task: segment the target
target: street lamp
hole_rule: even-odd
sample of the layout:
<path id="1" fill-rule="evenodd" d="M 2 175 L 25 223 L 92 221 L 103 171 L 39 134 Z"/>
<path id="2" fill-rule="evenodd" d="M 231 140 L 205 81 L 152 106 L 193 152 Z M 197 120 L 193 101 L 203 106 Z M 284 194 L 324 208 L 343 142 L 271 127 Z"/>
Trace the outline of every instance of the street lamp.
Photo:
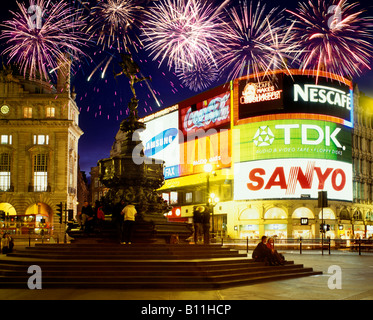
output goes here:
<path id="1" fill-rule="evenodd" d="M 209 205 L 212 209 L 211 215 L 212 219 L 212 238 L 214 238 L 214 232 L 215 234 L 214 225 L 214 208 L 220 200 L 214 193 L 211 193 L 208 200 L 209 204 Z"/>

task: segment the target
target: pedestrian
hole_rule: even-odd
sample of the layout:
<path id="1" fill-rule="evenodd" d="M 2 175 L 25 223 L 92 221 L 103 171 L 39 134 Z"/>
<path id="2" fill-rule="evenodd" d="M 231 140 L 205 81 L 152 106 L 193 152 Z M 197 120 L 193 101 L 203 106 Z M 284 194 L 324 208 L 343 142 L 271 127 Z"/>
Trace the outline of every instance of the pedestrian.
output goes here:
<path id="1" fill-rule="evenodd" d="M 198 209 L 201 214 L 202 218 L 202 219 L 203 232 L 204 244 L 209 244 L 210 242 L 210 214 L 209 209 L 204 206 L 199 206 Z"/>
<path id="2" fill-rule="evenodd" d="M 195 244 L 197 244 L 200 238 L 203 231 L 202 224 L 202 215 L 200 211 L 196 209 L 198 208 L 195 205 L 193 212 L 194 233 L 194 240 Z"/>
<path id="3" fill-rule="evenodd" d="M 122 234 L 122 239 L 121 244 L 127 244 L 125 243 L 131 244 L 132 242 L 132 237 L 133 229 L 135 222 L 135 218 L 137 214 L 136 207 L 131 203 L 124 207 L 124 208 L 121 213 L 124 217 L 123 229 Z"/>
<path id="4" fill-rule="evenodd" d="M 92 230 L 94 221 L 94 213 L 92 207 L 89 203 L 88 201 L 85 201 L 81 211 L 82 213 L 82 223 L 85 232 L 88 232 Z"/>
<path id="5" fill-rule="evenodd" d="M 105 219 L 105 215 L 103 210 L 103 206 L 99 201 L 97 210 L 96 214 L 97 216 L 97 223 L 99 231 L 101 232 L 103 228 L 103 226 Z"/>
<path id="6" fill-rule="evenodd" d="M 9 241 L 8 234 L 6 233 L 4 233 L 2 238 L 1 241 L 2 254 L 7 254 L 9 251 Z"/>

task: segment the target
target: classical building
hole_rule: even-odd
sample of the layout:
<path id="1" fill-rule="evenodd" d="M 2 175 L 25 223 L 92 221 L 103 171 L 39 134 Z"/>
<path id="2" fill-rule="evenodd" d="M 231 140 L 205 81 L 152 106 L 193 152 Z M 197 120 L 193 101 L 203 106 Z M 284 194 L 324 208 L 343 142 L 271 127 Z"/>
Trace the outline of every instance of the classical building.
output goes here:
<path id="1" fill-rule="evenodd" d="M 0 73 L 0 211 L 5 218 L 1 222 L 3 228 L 16 233 L 27 233 L 30 226 L 37 234 L 41 227 L 46 228 L 53 234 L 65 228 L 59 224 L 59 218 L 56 214 L 57 204 L 63 203 L 63 209 L 68 209 L 76 215 L 78 167 L 78 140 L 83 133 L 79 126 L 79 112 L 75 99 L 75 93 L 70 90 L 70 65 L 61 65 L 58 72 L 56 85 L 49 82 L 39 81 L 30 81 L 19 75 L 10 67 L 4 67 Z"/>

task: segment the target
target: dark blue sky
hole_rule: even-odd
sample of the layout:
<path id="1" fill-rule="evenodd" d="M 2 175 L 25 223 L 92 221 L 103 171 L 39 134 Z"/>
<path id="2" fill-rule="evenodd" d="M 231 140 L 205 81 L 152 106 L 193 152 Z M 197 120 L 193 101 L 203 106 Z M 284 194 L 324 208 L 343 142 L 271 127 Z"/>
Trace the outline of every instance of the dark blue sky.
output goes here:
<path id="1" fill-rule="evenodd" d="M 120 123 L 126 116 L 127 105 L 133 94 L 129 91 L 128 79 L 122 76 L 115 81 L 113 77 L 113 66 L 118 73 L 119 69 L 118 63 L 120 55 L 116 55 L 108 70 L 104 79 L 101 78 L 101 73 L 97 71 L 88 83 L 87 78 L 97 64 L 108 57 L 110 53 L 102 52 L 96 48 L 89 51 L 93 63 L 88 59 L 82 59 L 80 66 L 76 67 L 72 79 L 77 95 L 76 101 L 81 111 L 80 118 L 80 126 L 84 132 L 79 142 L 80 167 L 88 176 L 92 166 L 96 166 L 97 161 L 108 156 Z M 136 92 L 140 100 L 138 110 L 141 117 L 177 103 L 189 97 L 196 95 L 197 93 L 181 86 L 181 82 L 164 64 L 162 68 L 158 68 L 158 63 L 152 61 L 147 52 L 142 51 L 134 54 L 135 60 L 139 65 L 144 76 L 151 75 L 152 79 L 150 85 L 161 105 L 159 108 L 145 83 L 136 84 Z M 366 72 L 359 78 L 354 80 L 359 84 L 360 89 L 373 97 L 373 72 Z M 299 2 L 294 0 L 281 1 L 277 0 L 263 1 L 269 9 L 278 6 L 282 9 L 293 9 L 297 7 Z M 2 20 L 11 18 L 11 14 L 4 7 L 15 10 L 17 7 L 15 1 L 4 3 L 0 16 Z M 359 1 L 364 8 L 373 7 L 370 0 Z M 227 81 L 224 75 L 221 80 L 212 85 L 211 88 Z M 373 13 L 369 12 L 372 17 Z"/>

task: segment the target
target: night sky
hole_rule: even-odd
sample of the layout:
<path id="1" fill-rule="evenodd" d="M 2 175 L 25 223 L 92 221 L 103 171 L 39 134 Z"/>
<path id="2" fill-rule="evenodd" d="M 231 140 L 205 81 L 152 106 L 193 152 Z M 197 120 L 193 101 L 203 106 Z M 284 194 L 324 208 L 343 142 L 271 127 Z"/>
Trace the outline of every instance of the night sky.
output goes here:
<path id="1" fill-rule="evenodd" d="M 121 76 L 114 80 L 113 73 L 113 67 L 117 73 L 121 70 L 118 65 L 120 56 L 116 53 L 112 62 L 109 66 L 105 77 L 101 79 L 101 72 L 96 72 L 88 83 L 87 79 L 93 69 L 104 59 L 115 53 L 115 51 L 102 52 L 97 47 L 89 50 L 89 54 L 93 61 L 88 58 L 83 59 L 73 68 L 72 83 L 77 94 L 76 101 L 80 112 L 80 126 L 84 133 L 79 142 L 80 169 L 88 175 L 92 166 L 96 166 L 98 160 L 108 157 L 121 121 L 127 117 L 126 110 L 132 95 L 129 88 L 128 80 L 125 76 Z M 199 93 L 183 87 L 173 71 L 169 71 L 165 63 L 159 69 L 157 61 L 153 61 L 148 52 L 140 49 L 139 53 L 134 52 L 134 59 L 139 65 L 143 75 L 153 77 L 150 85 L 161 105 L 159 108 L 144 81 L 135 85 L 137 96 L 140 101 L 138 109 L 140 118 L 144 116 L 175 104 Z M 360 90 L 373 98 L 373 72 L 369 71 L 353 81 L 358 83 Z M 291 0 L 281 1 L 277 0 L 261 1 L 266 4 L 268 9 L 278 6 L 282 9 L 295 9 L 299 1 Z M 12 17 L 7 9 L 18 9 L 14 0 L 2 5 L 2 9 L 0 14 L 1 20 L 8 19 Z M 362 8 L 370 8 L 370 16 L 373 16 L 372 3 L 368 0 L 360 1 Z M 227 77 L 223 75 L 220 80 L 213 84 L 210 88 L 226 82 Z"/>

